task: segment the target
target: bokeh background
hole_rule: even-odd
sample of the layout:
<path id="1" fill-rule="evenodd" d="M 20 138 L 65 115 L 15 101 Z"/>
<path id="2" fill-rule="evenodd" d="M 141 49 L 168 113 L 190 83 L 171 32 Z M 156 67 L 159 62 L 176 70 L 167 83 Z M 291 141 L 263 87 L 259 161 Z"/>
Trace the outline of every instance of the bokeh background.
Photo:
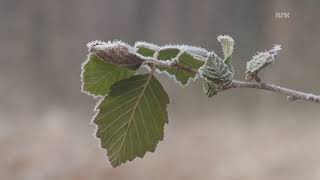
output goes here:
<path id="1" fill-rule="evenodd" d="M 169 43 L 197 45 L 221 53 L 216 37 L 221 34 L 231 35 L 236 41 L 233 61 L 236 68 L 236 77 L 242 80 L 246 61 L 250 59 L 256 52 L 271 48 L 274 43 L 283 44 L 283 49 L 275 65 L 262 72 L 262 76 L 266 81 L 292 88 L 316 93 L 320 93 L 320 61 L 319 57 L 320 45 L 320 0 L 297 1 L 293 0 L 273 0 L 265 1 L 245 0 L 241 1 L 211 0 L 78 0 L 32 0 L 28 1 L 16 0 L 0 0 L 0 175 L 0 180 L 83 180 L 87 179 L 102 180 L 160 180 L 164 179 L 191 180 L 195 179 L 246 180 L 289 180 L 301 179 L 320 180 L 320 105 L 300 101 L 287 102 L 285 97 L 261 90 L 243 89 L 236 89 L 224 92 L 210 99 L 202 93 L 202 81 L 197 81 L 188 87 L 182 88 L 163 75 L 158 75 L 171 99 L 171 103 L 168 107 L 170 122 L 165 129 L 165 140 L 159 143 L 155 153 L 147 153 L 144 159 L 138 159 L 114 169 L 108 161 L 104 150 L 99 149 L 100 145 L 93 135 L 96 127 L 89 125 L 96 100 L 80 92 L 80 65 L 85 60 L 87 52 L 86 43 L 93 40 L 110 40 L 119 39 L 132 44 L 136 41 L 141 40 L 161 45 Z M 276 19 L 276 12 L 290 13 L 290 18 Z"/>

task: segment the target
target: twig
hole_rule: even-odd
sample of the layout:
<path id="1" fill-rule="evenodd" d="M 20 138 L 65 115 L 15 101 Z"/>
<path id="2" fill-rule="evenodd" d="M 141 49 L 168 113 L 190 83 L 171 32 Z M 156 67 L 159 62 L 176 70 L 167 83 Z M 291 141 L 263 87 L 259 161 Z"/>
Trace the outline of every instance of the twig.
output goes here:
<path id="1" fill-rule="evenodd" d="M 320 103 L 320 96 L 311 93 L 307 93 L 290 89 L 271 84 L 269 84 L 261 80 L 258 75 L 254 75 L 253 79 L 258 82 L 250 82 L 235 80 L 231 80 L 233 81 L 221 90 L 225 90 L 233 88 L 249 88 L 260 89 L 270 91 L 281 94 L 287 96 L 287 100 L 291 101 L 300 100 L 304 100 L 306 101 Z M 176 63 L 170 63 L 167 61 L 161 61 L 149 58 L 151 59 L 147 62 L 150 63 L 154 64 L 157 66 L 168 67 L 172 67 L 177 69 L 178 70 L 186 71 L 190 73 L 199 74 L 199 72 L 195 69 Z"/>
<path id="2" fill-rule="evenodd" d="M 179 71 L 185 71 L 194 75 L 200 73 L 197 70 L 190 67 L 185 66 L 176 62 L 168 60 L 158 60 L 154 58 L 149 57 L 145 57 L 145 59 L 144 63 L 147 64 L 151 64 L 155 66 L 162 67 L 172 67 L 178 70 Z"/>
<path id="3" fill-rule="evenodd" d="M 294 100 L 304 100 L 306 101 L 320 103 L 320 96 L 315 94 L 307 93 L 286 88 L 271 84 L 265 83 L 265 82 L 262 84 L 251 82 L 247 82 L 243 81 L 233 80 L 232 82 L 227 89 L 234 88 L 250 88 L 266 90 L 285 95 L 289 98 L 286 99 L 293 101 Z"/>

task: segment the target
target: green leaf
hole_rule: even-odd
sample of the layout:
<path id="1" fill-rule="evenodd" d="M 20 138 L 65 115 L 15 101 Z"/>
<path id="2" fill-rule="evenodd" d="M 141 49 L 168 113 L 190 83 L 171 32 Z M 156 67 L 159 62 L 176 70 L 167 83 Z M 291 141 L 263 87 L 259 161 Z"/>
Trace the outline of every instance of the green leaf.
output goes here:
<path id="1" fill-rule="evenodd" d="M 224 63 L 225 62 L 214 53 L 211 53 L 208 58 L 204 66 L 202 66 L 199 70 L 202 75 L 209 80 L 217 84 L 222 84 L 230 82 L 233 78 L 233 73 L 230 69 L 228 65 Z"/>
<path id="2" fill-rule="evenodd" d="M 144 75 L 137 75 L 127 79 L 119 81 L 113 85 L 109 94 L 101 102 L 97 107 L 98 112 L 94 120 L 94 122 L 98 127 L 96 135 L 101 140 L 101 146 L 107 150 L 107 154 L 113 167 L 119 166 L 121 164 L 132 160 L 136 157 L 143 157 L 147 151 L 154 152 L 158 142 L 163 139 L 164 133 L 164 127 L 165 123 L 168 123 L 167 104 L 169 104 L 169 100 L 168 96 L 159 82 L 152 74 L 146 74 Z"/>
<path id="3" fill-rule="evenodd" d="M 153 57 L 156 52 L 158 51 L 159 47 L 153 44 L 144 42 L 136 42 L 135 45 L 136 50 L 137 48 L 137 53 L 143 56 L 148 57 Z"/>
<path id="4" fill-rule="evenodd" d="M 112 64 L 108 63 L 104 61 L 96 55 L 92 53 L 88 55 L 88 57 L 87 61 L 82 65 L 82 72 L 81 76 L 82 80 L 82 91 L 95 96 L 103 96 L 107 94 L 111 86 L 116 82 L 134 75 L 135 71 L 122 67 Z"/>
<path id="5" fill-rule="evenodd" d="M 196 70 L 200 68 L 204 63 L 203 58 L 204 60 L 204 52 L 201 52 L 203 56 L 200 56 L 200 51 L 195 56 L 195 51 L 188 51 L 181 53 L 180 54 L 181 50 L 176 48 L 170 48 L 159 51 L 157 58 L 160 60 L 172 60 L 179 64 L 184 66 L 187 67 L 192 68 Z M 177 82 L 183 86 L 187 85 L 190 80 L 195 78 L 196 74 L 181 70 L 178 70 L 174 68 L 170 68 L 166 67 L 165 68 L 161 67 L 157 69 L 161 70 L 159 71 L 165 71 L 169 74 L 173 76 L 177 81 Z"/>
<path id="6" fill-rule="evenodd" d="M 177 57 L 180 52 L 180 49 L 172 47 L 168 48 L 164 48 L 159 51 L 156 58 L 159 60 L 162 60 L 167 61 L 165 60 L 177 61 L 176 57 Z M 180 72 L 175 69 L 176 68 L 164 67 L 159 67 L 157 68 L 159 71 L 166 72 L 174 77 L 176 76 L 174 75 Z"/>
<path id="7" fill-rule="evenodd" d="M 177 59 L 174 59 L 177 57 L 180 51 L 178 48 L 165 48 L 161 50 L 158 53 L 156 58 L 159 60 L 165 60 L 163 61 L 169 60 L 173 61 Z M 158 70 L 163 71 L 165 71 L 172 75 L 175 73 L 175 69 L 174 68 L 164 67 L 159 67 Z"/>
<path id="8" fill-rule="evenodd" d="M 194 57 L 186 53 L 182 53 L 179 57 L 178 59 L 178 63 L 186 67 L 188 67 L 197 70 L 202 66 L 205 62 L 194 58 Z M 186 71 L 179 71 L 175 73 L 176 79 L 179 83 L 180 82 L 183 86 L 188 84 L 189 80 L 194 79 L 196 75 L 196 74 L 191 73 Z"/>
<path id="9" fill-rule="evenodd" d="M 155 52 L 155 51 L 152 50 L 145 47 L 139 47 L 137 51 L 137 53 L 142 55 L 143 56 L 149 57 L 153 57 L 153 56 Z"/>
<path id="10" fill-rule="evenodd" d="M 169 47 L 171 48 L 165 48 L 159 51 L 157 57 L 160 60 L 172 60 L 179 54 L 180 50 L 180 49 L 172 47 L 173 48 Z"/>

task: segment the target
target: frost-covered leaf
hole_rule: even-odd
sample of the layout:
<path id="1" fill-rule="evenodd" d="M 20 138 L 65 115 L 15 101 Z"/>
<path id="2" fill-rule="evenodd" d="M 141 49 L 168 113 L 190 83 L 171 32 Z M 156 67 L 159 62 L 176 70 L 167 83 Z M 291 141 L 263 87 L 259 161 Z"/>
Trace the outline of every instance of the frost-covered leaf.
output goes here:
<path id="1" fill-rule="evenodd" d="M 116 82 L 134 75 L 135 71 L 123 67 L 117 66 L 118 65 L 108 63 L 104 61 L 96 55 L 92 53 L 90 53 L 87 60 L 82 66 L 82 72 L 81 76 L 82 82 L 82 91 L 95 96 L 103 96 L 107 94 L 111 86 Z"/>
<path id="2" fill-rule="evenodd" d="M 112 86 L 111 90 L 108 95 L 101 102 L 97 107 L 98 111 L 94 121 L 98 128 L 96 133 L 96 137 L 100 138 L 101 146 L 107 150 L 107 154 L 113 167 L 115 167 L 129 160 L 130 161 L 137 157 L 143 157 L 147 151 L 154 152 L 158 142 L 163 139 L 164 133 L 164 127 L 165 123 L 168 123 L 167 106 L 169 103 L 169 98 L 158 80 L 152 74 L 146 74 L 144 75 L 137 75 L 128 79 L 122 80 Z"/>
<path id="3" fill-rule="evenodd" d="M 246 74 L 255 74 L 259 72 L 262 69 L 275 61 L 275 58 L 277 54 L 278 56 L 280 49 L 281 51 L 281 46 L 279 45 L 275 45 L 271 50 L 263 52 L 260 52 L 256 55 L 249 61 L 247 62 L 246 69 Z"/>
<path id="4" fill-rule="evenodd" d="M 143 56 L 149 57 L 153 57 L 154 55 L 160 48 L 159 46 L 149 43 L 143 42 L 136 42 L 134 47 L 137 49 L 137 53 Z"/>
<path id="5" fill-rule="evenodd" d="M 177 60 L 176 58 L 178 55 L 180 51 L 180 49 L 171 47 L 169 48 L 163 48 L 159 51 L 158 52 L 156 58 L 159 60 L 167 61 L 167 60 L 171 61 L 175 61 Z M 164 71 L 172 75 L 173 75 L 177 72 L 178 72 L 175 68 L 165 67 L 158 67 L 157 69 L 160 71 Z"/>
<path id="6" fill-rule="evenodd" d="M 209 97 L 211 97 L 217 94 L 218 92 L 218 85 L 213 82 L 208 80 L 205 77 L 204 84 L 204 88 L 203 86 L 205 94 Z"/>
<path id="7" fill-rule="evenodd" d="M 211 53 L 208 58 L 205 64 L 199 70 L 200 74 L 209 80 L 217 84 L 226 83 L 230 82 L 233 78 L 233 73 L 230 69 L 227 64 L 225 64 L 223 60 L 216 55 L 215 53 Z"/>
<path id="8" fill-rule="evenodd" d="M 179 64 L 184 66 L 187 67 L 197 70 L 205 63 L 205 61 L 200 60 L 190 55 L 185 52 L 179 56 L 178 61 Z M 176 79 L 178 81 L 184 86 L 184 85 L 188 84 L 189 81 L 195 78 L 196 74 L 190 73 L 192 72 L 182 71 L 177 72 L 179 73 L 175 73 Z"/>
<path id="9" fill-rule="evenodd" d="M 202 48 L 189 46 L 187 46 L 184 48 L 184 52 L 190 55 L 196 59 L 199 60 L 205 61 L 207 59 L 209 52 L 206 50 Z"/>
<path id="10" fill-rule="evenodd" d="M 195 48 L 186 46 L 179 46 L 176 48 L 172 47 L 168 48 L 165 48 L 159 51 L 158 54 L 157 59 L 162 60 L 170 60 L 183 66 L 197 70 L 204 64 L 204 60 L 207 55 L 206 51 L 199 48 Z M 181 70 L 177 70 L 176 68 L 166 67 L 159 67 L 158 70 L 167 72 L 168 74 L 173 76 L 176 81 L 183 86 L 187 85 L 190 80 L 195 79 L 196 75 L 196 74 L 189 72 Z"/>
<path id="11" fill-rule="evenodd" d="M 157 59 L 162 60 L 172 60 L 177 57 L 177 56 L 180 52 L 180 49 L 175 47 L 165 47 L 163 48 L 158 52 Z"/>
<path id="12" fill-rule="evenodd" d="M 223 51 L 224 57 L 224 61 L 226 64 L 230 64 L 231 63 L 231 59 L 234 48 L 234 42 L 233 38 L 227 35 L 221 35 L 217 38 L 220 43 L 221 43 Z"/>
<path id="13" fill-rule="evenodd" d="M 108 42 L 96 41 L 94 41 L 87 44 L 90 53 L 94 53 L 104 61 L 109 63 L 114 64 L 131 69 L 135 70 L 138 69 L 144 60 L 138 56 L 137 57 L 136 50 L 136 49 L 125 43 L 120 41 Z"/>
<path id="14" fill-rule="evenodd" d="M 225 64 L 226 63 L 213 52 L 209 55 L 209 56 L 205 64 L 199 70 L 199 71 L 204 78 L 204 90 L 205 94 L 209 97 L 211 97 L 215 95 L 220 91 L 223 86 L 228 84 L 232 81 L 233 77 L 233 72 L 234 71 L 230 70 L 229 65 Z"/>

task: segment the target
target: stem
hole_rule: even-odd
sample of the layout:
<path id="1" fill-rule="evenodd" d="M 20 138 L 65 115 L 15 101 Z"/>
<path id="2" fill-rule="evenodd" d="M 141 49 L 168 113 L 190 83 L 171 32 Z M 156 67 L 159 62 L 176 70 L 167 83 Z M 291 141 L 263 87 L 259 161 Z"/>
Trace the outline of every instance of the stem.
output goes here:
<path id="1" fill-rule="evenodd" d="M 178 63 L 170 61 L 171 60 L 158 60 L 154 58 L 148 57 L 146 59 L 145 57 L 145 62 L 143 63 L 150 64 L 151 64 L 155 66 L 162 67 L 172 67 L 176 69 L 181 71 L 185 71 L 190 73 L 194 75 L 198 73 L 198 71 L 197 70 L 190 67 L 188 67 Z"/>
<path id="2" fill-rule="evenodd" d="M 263 81 L 256 75 L 253 79 L 257 81 L 257 83 L 253 82 L 248 82 L 236 80 L 232 80 L 232 81 L 228 86 L 223 88 L 223 90 L 225 90 L 233 88 L 249 88 L 260 89 L 270 91 L 281 94 L 287 96 L 288 101 L 300 100 L 304 100 L 306 101 L 320 103 L 320 96 L 315 94 L 298 91 L 286 88 L 271 84 L 269 84 Z M 186 71 L 193 74 L 198 74 L 199 72 L 195 69 L 188 67 L 182 65 L 177 63 L 169 63 L 169 61 L 160 61 L 152 58 L 152 60 L 150 57 L 149 63 L 151 63 L 157 66 L 168 67 L 173 67 L 177 69 L 178 70 Z"/>
<path id="3" fill-rule="evenodd" d="M 260 89 L 282 94 L 282 95 L 286 95 L 288 100 L 304 100 L 306 101 L 320 103 L 320 96 L 315 94 L 307 93 L 286 88 L 271 84 L 265 83 L 261 84 L 252 82 L 247 82 L 243 81 L 233 80 L 232 83 L 225 89 L 236 88 L 249 88 Z"/>

